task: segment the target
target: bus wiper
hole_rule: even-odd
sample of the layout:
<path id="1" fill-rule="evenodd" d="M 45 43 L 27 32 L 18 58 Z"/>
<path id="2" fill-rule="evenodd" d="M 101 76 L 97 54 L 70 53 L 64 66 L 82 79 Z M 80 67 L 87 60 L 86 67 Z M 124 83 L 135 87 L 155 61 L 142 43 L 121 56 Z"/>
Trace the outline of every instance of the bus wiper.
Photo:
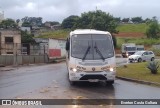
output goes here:
<path id="1" fill-rule="evenodd" d="M 95 48 L 97 53 L 99 54 L 103 61 L 105 60 L 104 56 L 102 54 L 96 44 L 96 42 L 94 48 Z"/>
<path id="2" fill-rule="evenodd" d="M 86 60 L 85 59 L 91 47 L 89 45 L 84 55 L 82 60 Z"/>

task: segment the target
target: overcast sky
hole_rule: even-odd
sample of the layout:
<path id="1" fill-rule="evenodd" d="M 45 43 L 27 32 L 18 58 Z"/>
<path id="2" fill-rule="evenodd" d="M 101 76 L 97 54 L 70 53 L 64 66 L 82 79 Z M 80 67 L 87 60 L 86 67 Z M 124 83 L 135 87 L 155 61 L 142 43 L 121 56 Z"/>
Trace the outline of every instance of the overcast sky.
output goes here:
<path id="1" fill-rule="evenodd" d="M 141 16 L 144 18 L 148 18 L 146 17 L 152 18 L 153 16 L 157 16 L 159 20 L 160 18 L 160 0 L 0 0 L 0 10 L 3 10 L 5 14 L 5 18 L 21 19 L 22 18 L 26 16 L 33 17 L 39 17 L 37 16 L 43 17 L 43 21 L 57 21 L 61 22 L 62 20 L 70 15 L 80 15 L 81 13 L 96 10 L 96 8 L 103 11 L 108 12 L 112 15 L 116 17 L 122 17 L 120 18 L 129 17 Z"/>

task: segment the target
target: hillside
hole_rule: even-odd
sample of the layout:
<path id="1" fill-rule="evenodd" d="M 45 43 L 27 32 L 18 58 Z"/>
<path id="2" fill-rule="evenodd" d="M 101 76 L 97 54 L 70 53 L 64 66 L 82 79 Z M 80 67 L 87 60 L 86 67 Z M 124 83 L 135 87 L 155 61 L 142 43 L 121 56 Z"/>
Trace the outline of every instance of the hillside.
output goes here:
<path id="1" fill-rule="evenodd" d="M 116 37 L 129 37 L 138 38 L 145 37 L 146 24 L 122 24 L 118 26 L 117 29 L 119 32 L 120 33 L 116 34 L 115 33 Z"/>
<path id="2" fill-rule="evenodd" d="M 119 34 L 115 34 L 117 38 L 117 48 L 121 48 L 122 43 L 134 43 L 147 46 L 151 46 L 153 44 L 160 44 L 160 40 L 153 39 L 149 39 L 145 38 L 145 33 L 144 35 L 146 25 L 144 24 L 122 24 L 124 25 L 119 25 L 117 28 L 118 31 L 119 29 Z M 70 30 L 58 30 L 56 31 L 45 32 L 41 33 L 41 35 L 37 37 L 39 38 L 61 38 L 65 39 L 69 34 Z"/>
<path id="3" fill-rule="evenodd" d="M 145 33 L 146 28 L 146 24 L 122 24 L 118 26 L 117 29 L 119 32 L 124 32 L 129 33 L 136 32 L 137 34 L 137 32 L 141 33 Z"/>
<path id="4" fill-rule="evenodd" d="M 118 26 L 117 29 L 119 32 L 119 34 L 115 34 L 117 38 L 118 37 L 134 37 L 132 38 L 137 37 L 142 37 L 146 36 L 144 35 L 146 27 L 146 24 L 122 24 Z M 67 35 L 69 35 L 70 30 L 56 30 L 58 31 L 54 31 L 44 32 L 40 34 L 41 35 L 37 37 L 41 38 L 66 38 Z"/>
<path id="5" fill-rule="evenodd" d="M 66 38 L 68 36 L 70 31 L 68 30 L 57 30 L 55 31 L 43 32 L 36 38 Z"/>

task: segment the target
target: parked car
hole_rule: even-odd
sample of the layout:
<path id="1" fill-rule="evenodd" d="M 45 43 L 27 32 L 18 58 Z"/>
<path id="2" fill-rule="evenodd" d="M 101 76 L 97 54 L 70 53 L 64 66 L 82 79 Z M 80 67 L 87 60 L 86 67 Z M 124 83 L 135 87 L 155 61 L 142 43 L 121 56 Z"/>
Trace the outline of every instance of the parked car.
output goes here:
<path id="1" fill-rule="evenodd" d="M 135 62 L 138 61 L 136 62 L 149 61 L 154 61 L 155 57 L 154 53 L 151 51 L 138 51 L 133 54 L 134 55 L 129 56 L 129 59 L 128 57 L 129 62 Z"/>

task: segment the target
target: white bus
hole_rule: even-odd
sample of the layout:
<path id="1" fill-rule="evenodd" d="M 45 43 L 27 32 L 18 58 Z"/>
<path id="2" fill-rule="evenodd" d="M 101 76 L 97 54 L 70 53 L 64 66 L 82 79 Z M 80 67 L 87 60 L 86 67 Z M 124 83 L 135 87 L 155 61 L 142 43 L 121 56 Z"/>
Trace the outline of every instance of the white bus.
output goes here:
<path id="1" fill-rule="evenodd" d="M 69 79 L 70 84 L 74 84 L 78 81 L 82 81 L 97 82 L 101 81 L 105 82 L 110 85 L 112 85 L 113 84 L 115 79 L 116 71 L 115 55 L 113 43 L 111 34 L 108 32 L 94 30 L 88 29 L 81 29 L 83 30 L 78 30 L 72 31 L 67 39 L 66 46 L 66 50 L 67 54 L 66 57 Z"/>

